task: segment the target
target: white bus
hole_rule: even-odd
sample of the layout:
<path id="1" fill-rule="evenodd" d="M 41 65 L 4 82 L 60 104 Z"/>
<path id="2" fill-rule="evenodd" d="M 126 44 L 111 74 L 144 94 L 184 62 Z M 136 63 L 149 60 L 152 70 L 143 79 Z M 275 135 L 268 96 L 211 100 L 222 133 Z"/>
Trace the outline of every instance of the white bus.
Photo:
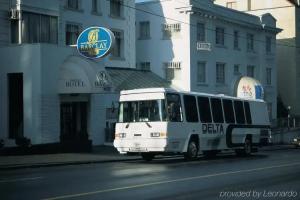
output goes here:
<path id="1" fill-rule="evenodd" d="M 261 131 L 270 129 L 270 125 L 266 103 L 262 100 L 252 100 L 244 99 L 222 95 L 215 95 L 202 93 L 188 92 L 183 92 L 168 88 L 151 88 L 147 89 L 140 89 L 121 91 L 119 109 L 119 120 L 116 126 L 114 145 L 120 153 L 140 153 L 144 160 L 152 160 L 155 155 L 169 153 L 179 153 L 184 155 L 185 159 L 189 160 L 194 159 L 201 153 L 205 155 L 214 155 L 220 151 L 232 149 L 239 155 L 249 155 L 256 147 L 259 144 Z"/>

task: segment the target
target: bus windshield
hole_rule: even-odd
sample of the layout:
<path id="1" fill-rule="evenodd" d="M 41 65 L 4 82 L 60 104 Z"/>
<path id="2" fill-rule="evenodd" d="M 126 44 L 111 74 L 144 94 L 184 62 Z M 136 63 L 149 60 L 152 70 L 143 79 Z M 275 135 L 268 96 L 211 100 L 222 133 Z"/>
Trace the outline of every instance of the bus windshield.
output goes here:
<path id="1" fill-rule="evenodd" d="M 120 123 L 133 122 L 140 122 L 161 121 L 166 121 L 165 102 L 165 100 L 148 100 L 144 101 L 136 101 L 120 102 L 119 113 L 119 121 Z"/>

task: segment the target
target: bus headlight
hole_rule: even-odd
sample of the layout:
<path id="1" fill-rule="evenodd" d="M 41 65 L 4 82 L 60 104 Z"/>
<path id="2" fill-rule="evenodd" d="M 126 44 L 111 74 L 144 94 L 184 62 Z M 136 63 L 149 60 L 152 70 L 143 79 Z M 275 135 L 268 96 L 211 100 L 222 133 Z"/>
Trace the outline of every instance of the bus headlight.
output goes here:
<path id="1" fill-rule="evenodd" d="M 115 136 L 116 140 L 118 138 L 125 138 L 126 137 L 126 133 L 116 133 Z"/>
<path id="2" fill-rule="evenodd" d="M 166 133 L 156 132 L 151 132 L 150 135 L 152 137 L 166 137 Z"/>

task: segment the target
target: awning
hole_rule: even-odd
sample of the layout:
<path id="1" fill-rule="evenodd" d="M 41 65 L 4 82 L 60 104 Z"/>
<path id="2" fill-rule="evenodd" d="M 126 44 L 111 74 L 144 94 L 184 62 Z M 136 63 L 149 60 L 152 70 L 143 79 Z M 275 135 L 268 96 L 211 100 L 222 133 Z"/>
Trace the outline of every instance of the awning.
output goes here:
<path id="1" fill-rule="evenodd" d="M 96 93 L 104 93 L 112 91 L 113 87 L 111 79 L 109 75 L 102 64 L 82 57 L 76 56 L 70 56 L 65 60 L 60 68 L 60 75 L 58 85 L 58 90 L 60 94 Z"/>

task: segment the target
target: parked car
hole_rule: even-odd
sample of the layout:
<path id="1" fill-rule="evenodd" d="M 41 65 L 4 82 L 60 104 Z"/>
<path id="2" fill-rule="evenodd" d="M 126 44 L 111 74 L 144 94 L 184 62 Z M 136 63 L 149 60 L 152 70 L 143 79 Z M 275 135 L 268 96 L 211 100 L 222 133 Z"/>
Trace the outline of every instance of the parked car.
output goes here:
<path id="1" fill-rule="evenodd" d="M 292 144 L 296 146 L 294 147 L 300 147 L 300 137 L 297 137 L 293 139 Z"/>

